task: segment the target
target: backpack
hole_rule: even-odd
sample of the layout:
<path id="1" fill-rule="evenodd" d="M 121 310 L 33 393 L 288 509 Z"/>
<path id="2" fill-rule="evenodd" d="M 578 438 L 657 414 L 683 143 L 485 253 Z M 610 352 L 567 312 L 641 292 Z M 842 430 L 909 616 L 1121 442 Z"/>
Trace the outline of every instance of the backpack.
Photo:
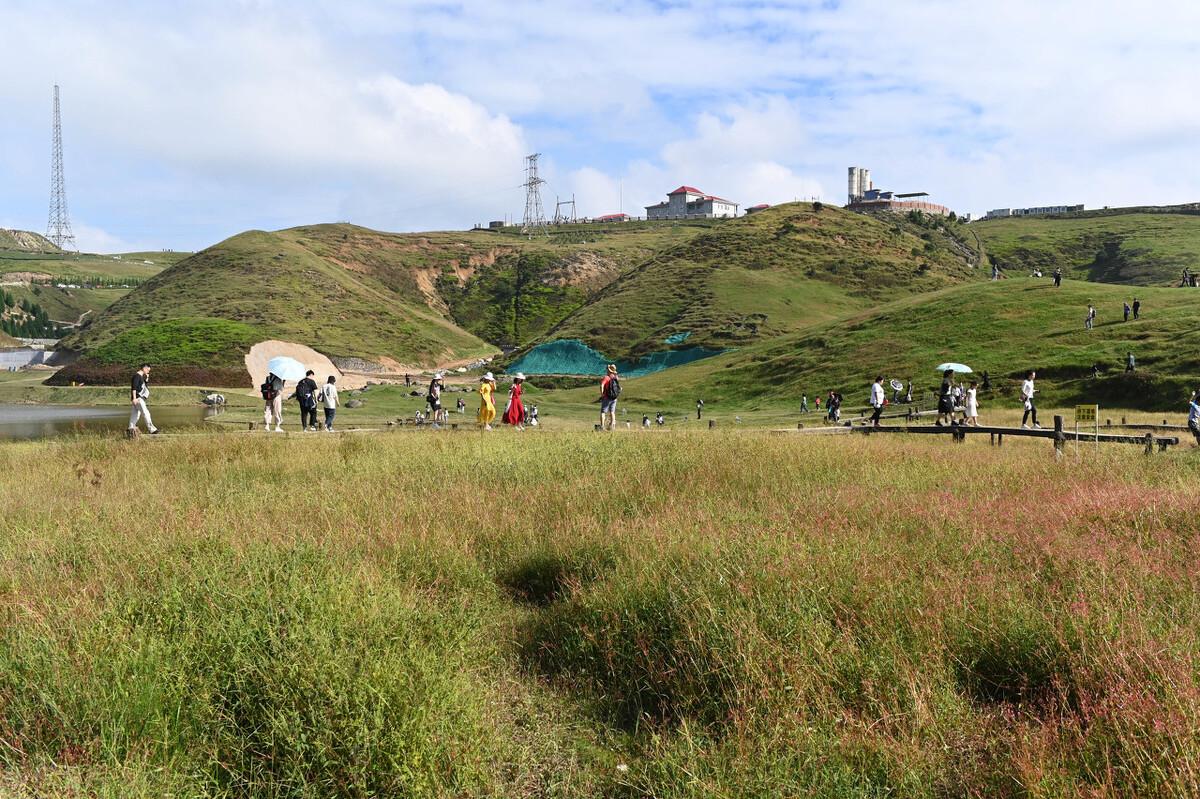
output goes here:
<path id="1" fill-rule="evenodd" d="M 621 392 L 621 387 L 619 379 L 615 377 L 612 377 L 607 384 L 605 392 L 606 399 L 613 400 L 618 399 Z"/>
<path id="2" fill-rule="evenodd" d="M 273 401 L 277 395 L 277 393 L 273 386 L 271 381 L 268 380 L 260 386 L 261 395 L 265 401 Z"/>

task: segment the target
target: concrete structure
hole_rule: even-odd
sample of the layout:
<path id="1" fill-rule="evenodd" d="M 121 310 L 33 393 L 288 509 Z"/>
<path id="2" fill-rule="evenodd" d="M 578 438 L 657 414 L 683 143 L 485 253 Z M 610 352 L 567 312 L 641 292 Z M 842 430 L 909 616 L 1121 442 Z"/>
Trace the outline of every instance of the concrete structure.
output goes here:
<path id="1" fill-rule="evenodd" d="M 41 348 L 25 347 L 13 348 L 0 349 L 0 371 L 9 371 L 26 367 L 32 365 L 47 364 L 52 362 L 55 353 Z"/>
<path id="2" fill-rule="evenodd" d="M 851 166 L 848 170 L 848 204 L 853 204 L 862 200 L 867 192 L 873 189 L 873 185 L 870 176 L 870 170 L 864 168 Z"/>
<path id="3" fill-rule="evenodd" d="M 684 185 L 669 193 L 667 201 L 645 208 L 647 219 L 718 218 L 731 218 L 737 215 L 738 204 L 712 195 L 708 195 L 693 187 Z"/>
<path id="4" fill-rule="evenodd" d="M 1084 211 L 1084 204 L 1066 205 L 1009 209 L 1005 208 L 990 210 L 982 219 L 986 220 L 1011 217 L 1038 216 Z"/>

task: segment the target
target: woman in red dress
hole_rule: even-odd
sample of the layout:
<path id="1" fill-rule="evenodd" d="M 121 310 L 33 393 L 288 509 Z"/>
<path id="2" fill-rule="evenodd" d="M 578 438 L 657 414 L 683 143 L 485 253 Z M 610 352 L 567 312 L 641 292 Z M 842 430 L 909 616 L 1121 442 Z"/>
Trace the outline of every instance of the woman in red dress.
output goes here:
<path id="1" fill-rule="evenodd" d="M 510 392 L 509 401 L 502 418 L 504 423 L 515 426 L 519 430 L 524 430 L 525 417 L 524 406 L 522 400 L 522 388 L 525 377 L 523 373 L 516 373 Z"/>

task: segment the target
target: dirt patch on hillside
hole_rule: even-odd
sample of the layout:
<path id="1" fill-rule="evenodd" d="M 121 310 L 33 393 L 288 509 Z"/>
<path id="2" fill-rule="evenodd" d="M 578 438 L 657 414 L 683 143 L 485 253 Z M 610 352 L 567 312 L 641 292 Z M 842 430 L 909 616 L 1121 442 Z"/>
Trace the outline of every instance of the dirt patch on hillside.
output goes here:
<path id="1" fill-rule="evenodd" d="M 558 287 L 565 286 L 577 286 L 589 292 L 597 291 L 612 282 L 620 273 L 620 266 L 611 259 L 590 252 L 578 252 L 562 260 L 546 277 L 544 281 L 547 285 Z"/>
<path id="2" fill-rule="evenodd" d="M 338 369 L 328 357 L 304 345 L 276 340 L 267 340 L 254 345 L 245 356 L 246 369 L 251 379 L 251 391 L 255 390 L 265 379 L 268 372 L 267 363 L 272 357 L 285 356 L 294 358 L 316 373 L 314 377 L 319 383 L 324 383 L 329 375 L 337 376 L 338 387 L 356 389 L 366 385 L 367 379 L 365 375 L 345 373 Z"/>
<path id="3" fill-rule="evenodd" d="M 24 285 L 35 281 L 44 282 L 52 279 L 52 275 L 47 273 L 27 272 L 8 272 L 0 276 L 0 283 L 8 285 Z"/>

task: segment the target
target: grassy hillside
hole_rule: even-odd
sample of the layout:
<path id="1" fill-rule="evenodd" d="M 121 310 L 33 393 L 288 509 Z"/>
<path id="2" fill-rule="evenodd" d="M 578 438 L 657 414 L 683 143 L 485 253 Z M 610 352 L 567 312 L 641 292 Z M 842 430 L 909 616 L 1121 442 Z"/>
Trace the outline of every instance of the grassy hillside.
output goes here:
<path id="1" fill-rule="evenodd" d="M 726 434 L 498 435 L 192 436 L 129 443 L 101 438 L 0 446 L 4 469 L 22 478 L 0 483 L 0 583 L 5 587 L 0 659 L 1 794 L 16 796 L 744 797 L 1052 799 L 1065 796 L 1184 797 L 1200 794 L 1196 551 L 1199 467 L 1192 452 L 1146 458 L 1121 446 L 1059 465 L 1046 445 L 887 439 L 819 439 Z"/>
<path id="2" fill-rule="evenodd" d="M 780 206 L 706 230 L 688 241 L 661 251 L 606 288 L 552 330 L 545 339 L 578 339 L 615 359 L 663 349 L 666 338 L 686 336 L 681 345 L 720 348 L 747 344 L 832 318 L 897 295 L 929 290 L 979 277 L 980 270 L 970 265 L 974 254 L 960 242 L 964 229 L 954 224 L 948 231 L 937 222 L 924 226 L 898 216 L 866 216 L 827 206 L 820 209 L 800 203 Z"/>
<path id="3" fill-rule="evenodd" d="M 27 231 L 7 229 L 0 228 L 0 251 L 12 251 L 32 253 L 56 253 L 60 252 L 59 248 L 40 234 Z"/>
<path id="4" fill-rule="evenodd" d="M 108 255 L 28 252 L 10 249 L 0 245 L 0 282 L 17 278 L 28 282 L 31 274 L 36 280 L 79 284 L 98 282 L 131 286 L 157 274 L 165 268 L 186 258 L 191 253 L 165 252 Z"/>
<path id="5" fill-rule="evenodd" d="M 1035 266 L 1047 272 L 1059 266 L 1070 276 L 1101 282 L 1143 285 L 1177 285 L 1184 267 L 1200 271 L 1200 214 L 1138 213 L 1114 214 L 1099 216 L 1074 215 L 1048 218 L 1014 218 L 975 222 L 969 228 L 979 236 L 987 251 L 1006 271 L 1029 273 Z"/>
<path id="6" fill-rule="evenodd" d="M 843 320 L 814 327 L 629 383 L 630 399 L 680 402 L 697 397 L 749 407 L 766 407 L 782 402 L 795 406 L 803 392 L 811 399 L 832 389 L 840 390 L 853 405 L 864 401 L 870 381 L 878 374 L 903 380 L 913 377 L 919 390 L 934 389 L 940 380 L 933 367 L 945 361 L 960 361 L 980 372 L 989 371 L 996 386 L 996 397 L 1012 402 L 1024 370 L 1036 368 L 1041 378 L 1040 387 L 1046 397 L 1068 404 L 1076 401 L 1131 408 L 1178 408 L 1186 405 L 1189 391 L 1200 387 L 1200 332 L 1196 324 L 1200 292 L 1182 289 L 1144 288 L 1136 291 L 1144 306 L 1141 320 L 1122 323 L 1121 303 L 1136 296 L 1128 288 L 1069 280 L 1057 291 L 1048 279 L 1014 278 L 996 282 L 973 283 L 900 299 Z M 1082 328 L 1087 302 L 1096 303 L 1099 318 L 1092 332 Z M 1134 352 L 1139 370 L 1132 376 L 1123 375 L 1125 354 Z M 1098 363 L 1104 372 L 1100 380 L 1090 379 L 1091 366 Z"/>

